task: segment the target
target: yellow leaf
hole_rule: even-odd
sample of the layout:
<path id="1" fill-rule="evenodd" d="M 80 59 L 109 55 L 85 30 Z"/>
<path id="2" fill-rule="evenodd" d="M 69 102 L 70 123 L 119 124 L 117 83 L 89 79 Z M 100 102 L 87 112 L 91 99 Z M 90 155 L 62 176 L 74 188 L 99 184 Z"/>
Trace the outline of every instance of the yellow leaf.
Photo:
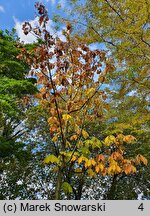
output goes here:
<path id="1" fill-rule="evenodd" d="M 77 124 L 75 124 L 74 129 L 75 133 L 79 135 L 80 135 L 81 131 L 81 130 Z"/>
<path id="2" fill-rule="evenodd" d="M 103 172 L 104 168 L 104 165 L 101 163 L 100 163 L 95 167 L 95 171 L 98 172 L 96 173 Z"/>
<path id="3" fill-rule="evenodd" d="M 87 160 L 85 163 L 85 166 L 86 168 L 91 166 L 92 164 L 91 160 Z"/>
<path id="4" fill-rule="evenodd" d="M 96 163 L 94 159 L 91 159 L 91 163 L 94 167 L 96 164 Z"/>
<path id="5" fill-rule="evenodd" d="M 52 115 L 53 116 L 57 115 L 56 114 L 56 109 L 55 108 L 51 108 L 50 111 L 50 112 Z"/>
<path id="6" fill-rule="evenodd" d="M 90 88 L 86 91 L 86 95 L 90 97 L 95 91 L 95 88 Z"/>
<path id="7" fill-rule="evenodd" d="M 89 140 L 89 144 L 91 144 L 93 149 L 96 148 L 100 148 L 102 145 L 101 141 L 95 137 L 94 138 L 93 136 L 91 140 Z"/>
<path id="8" fill-rule="evenodd" d="M 76 168 L 75 171 L 77 174 L 78 175 L 82 173 L 82 170 L 80 168 Z"/>
<path id="9" fill-rule="evenodd" d="M 96 163 L 94 159 L 89 159 L 91 160 L 87 160 L 85 164 L 85 167 L 90 167 L 91 165 L 95 166 Z"/>
<path id="10" fill-rule="evenodd" d="M 79 164 L 83 161 L 84 157 L 82 156 L 81 155 L 78 159 L 78 164 Z"/>
<path id="11" fill-rule="evenodd" d="M 77 140 L 78 136 L 76 135 L 74 135 L 70 137 L 71 142 L 73 140 Z"/>
<path id="12" fill-rule="evenodd" d="M 57 123 L 57 118 L 55 117 L 51 117 L 48 119 L 48 123 L 51 125 Z"/>
<path id="13" fill-rule="evenodd" d="M 89 176 L 92 177 L 95 175 L 95 174 L 92 169 L 88 169 L 88 171 L 87 171 Z"/>
<path id="14" fill-rule="evenodd" d="M 134 143 L 136 139 L 134 136 L 130 135 L 126 135 L 125 137 L 124 135 L 123 141 L 127 143 L 128 144 Z"/>
<path id="15" fill-rule="evenodd" d="M 68 94 L 69 96 L 72 92 L 72 86 L 68 86 Z"/>
<path id="16" fill-rule="evenodd" d="M 112 168 L 110 166 L 107 171 L 109 175 L 112 175 Z"/>
<path id="17" fill-rule="evenodd" d="M 57 140 L 57 136 L 54 136 L 52 139 L 53 142 L 56 142 Z"/>
<path id="18" fill-rule="evenodd" d="M 58 164 L 59 163 L 59 159 L 54 155 L 50 155 L 48 156 L 44 159 L 44 163 L 48 164 L 49 163 L 54 163 Z"/>
<path id="19" fill-rule="evenodd" d="M 121 173 L 121 169 L 117 164 L 116 169 L 117 174 L 118 173 Z"/>
<path id="20" fill-rule="evenodd" d="M 99 173 L 100 169 L 98 165 L 95 167 L 95 171 L 98 173 Z"/>
<path id="21" fill-rule="evenodd" d="M 89 135 L 85 130 L 82 130 L 82 137 L 83 135 L 84 139 L 86 139 L 90 136 Z"/>
<path id="22" fill-rule="evenodd" d="M 63 120 L 67 121 L 72 118 L 69 114 L 63 114 L 62 116 Z"/>
<path id="23" fill-rule="evenodd" d="M 72 162 L 76 161 L 77 157 L 74 155 L 73 154 L 71 161 Z"/>
<path id="24" fill-rule="evenodd" d="M 113 144 L 113 142 L 114 144 L 116 140 L 114 136 L 112 135 L 108 136 L 107 136 L 104 141 L 104 144 L 107 146 L 109 146 Z"/>
<path id="25" fill-rule="evenodd" d="M 78 141 L 77 144 L 78 149 L 79 148 L 83 146 L 83 142 L 82 141 Z"/>
<path id="26" fill-rule="evenodd" d="M 61 151 L 60 154 L 61 155 L 66 157 L 67 153 L 68 152 Z"/>
<path id="27" fill-rule="evenodd" d="M 132 173 L 135 173 L 136 171 L 136 167 L 132 166 Z"/>
<path id="28" fill-rule="evenodd" d="M 99 168 L 101 172 L 104 170 L 104 165 L 101 163 L 99 163 Z"/>

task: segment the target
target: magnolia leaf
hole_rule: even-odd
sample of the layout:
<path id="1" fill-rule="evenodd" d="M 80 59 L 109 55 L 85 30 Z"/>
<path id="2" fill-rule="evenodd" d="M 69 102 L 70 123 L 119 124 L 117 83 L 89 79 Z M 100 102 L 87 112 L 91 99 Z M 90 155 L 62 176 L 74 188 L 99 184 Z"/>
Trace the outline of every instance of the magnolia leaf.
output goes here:
<path id="1" fill-rule="evenodd" d="M 62 190 L 63 190 L 65 194 L 72 193 L 73 191 L 73 190 L 71 186 L 68 182 L 63 182 L 62 186 Z"/>
<path id="2" fill-rule="evenodd" d="M 48 156 L 44 159 L 44 163 L 48 164 L 49 163 L 54 163 L 58 164 L 59 163 L 59 159 L 54 155 L 50 155 Z"/>
<path id="3" fill-rule="evenodd" d="M 82 157 L 81 155 L 78 159 L 78 164 L 79 164 L 84 161 L 86 161 L 84 162 L 88 161 L 88 159 L 82 155 Z"/>
<path id="4" fill-rule="evenodd" d="M 52 126 L 52 128 L 51 126 L 49 130 L 51 135 L 55 133 L 57 131 L 58 127 L 55 125 Z"/>
<path id="5" fill-rule="evenodd" d="M 101 148 L 102 144 L 102 142 L 98 139 L 96 137 L 92 137 L 90 144 L 92 144 L 92 148 L 94 149 L 95 148 Z"/>
<path id="6" fill-rule="evenodd" d="M 123 144 L 124 135 L 122 134 L 118 134 L 116 138 L 116 140 L 115 144 L 118 145 Z"/>
<path id="7" fill-rule="evenodd" d="M 76 168 L 75 171 L 78 175 L 82 173 L 82 170 L 80 168 Z"/>
<path id="8" fill-rule="evenodd" d="M 76 161 L 77 158 L 74 154 L 71 159 L 71 163 L 72 162 Z"/>
<path id="9" fill-rule="evenodd" d="M 107 168 L 104 168 L 102 172 L 101 172 L 103 176 L 106 176 L 107 172 Z"/>
<path id="10" fill-rule="evenodd" d="M 107 146 L 109 146 L 115 143 L 116 142 L 116 138 L 112 135 L 110 135 L 106 137 L 104 141 L 104 144 Z"/>
<path id="11" fill-rule="evenodd" d="M 124 135 L 123 141 L 127 143 L 128 144 L 134 143 L 136 139 L 134 136 L 130 135 L 126 135 L 125 137 Z"/>
<path id="12" fill-rule="evenodd" d="M 89 149 L 87 147 L 83 147 L 79 149 L 79 153 L 80 152 L 85 156 L 89 155 L 90 153 Z"/>
<path id="13" fill-rule="evenodd" d="M 96 174 L 97 173 L 99 173 L 100 169 L 98 165 L 95 167 Z"/>
<path id="14" fill-rule="evenodd" d="M 91 166 L 92 165 L 91 160 L 87 160 L 85 163 L 85 166 L 86 168 Z"/>
<path id="15" fill-rule="evenodd" d="M 95 174 L 92 169 L 89 169 L 87 170 L 88 176 L 93 177 L 95 176 Z"/>
<path id="16" fill-rule="evenodd" d="M 98 165 L 99 167 L 99 169 L 102 173 L 104 169 L 104 164 L 100 163 Z"/>
<path id="17" fill-rule="evenodd" d="M 116 165 L 116 171 L 117 173 L 121 173 L 122 170 L 121 170 L 120 166 Z"/>
<path id="18" fill-rule="evenodd" d="M 91 145 L 93 145 L 93 142 L 90 140 L 85 140 L 84 143 L 87 148 Z"/>
<path id="19" fill-rule="evenodd" d="M 84 139 L 86 139 L 90 136 L 89 135 L 85 130 L 82 130 L 82 137 L 83 135 Z"/>
<path id="20" fill-rule="evenodd" d="M 56 142 L 58 138 L 57 136 L 54 136 L 52 139 L 53 142 Z"/>
<path id="21" fill-rule="evenodd" d="M 89 96 L 89 97 L 95 92 L 95 88 L 89 88 L 86 92 L 87 96 Z"/>
<path id="22" fill-rule="evenodd" d="M 136 171 L 136 167 L 134 167 L 134 166 L 130 164 L 126 164 L 124 167 L 124 171 L 127 175 L 133 173 L 137 172 Z"/>
<path id="23" fill-rule="evenodd" d="M 57 118 L 53 116 L 54 117 L 50 117 L 48 120 L 48 122 L 50 125 L 58 123 L 57 122 Z"/>
<path id="24" fill-rule="evenodd" d="M 95 160 L 93 159 L 89 159 L 91 160 L 87 160 L 85 163 L 85 167 L 95 166 L 96 164 Z"/>
<path id="25" fill-rule="evenodd" d="M 69 114 L 63 114 L 62 116 L 63 120 L 67 121 L 72 118 Z"/>
<path id="26" fill-rule="evenodd" d="M 98 161 L 104 161 L 105 159 L 104 155 L 100 154 L 99 155 L 98 154 L 96 158 L 97 160 Z"/>
<path id="27" fill-rule="evenodd" d="M 137 154 L 136 160 L 139 165 L 141 161 L 142 161 L 144 165 L 147 165 L 148 162 L 146 158 L 143 156 L 139 154 L 138 156 Z"/>
<path id="28" fill-rule="evenodd" d="M 111 158 L 115 160 L 122 160 L 123 158 L 122 154 L 117 151 L 112 153 Z"/>
<path id="29" fill-rule="evenodd" d="M 76 135 L 72 135 L 70 138 L 71 142 L 73 140 L 77 140 L 78 136 Z"/>
<path id="30" fill-rule="evenodd" d="M 80 139 L 77 143 L 77 147 L 79 148 L 84 145 L 83 144 L 83 143 Z"/>
<path id="31" fill-rule="evenodd" d="M 66 157 L 67 152 L 65 152 L 61 151 L 60 154 L 61 155 L 65 157 Z"/>
<path id="32" fill-rule="evenodd" d="M 94 167 L 96 164 L 96 163 L 94 159 L 91 159 L 91 163 Z"/>
<path id="33" fill-rule="evenodd" d="M 108 168 L 108 174 L 110 175 L 114 173 L 115 173 L 116 167 L 116 165 L 110 165 Z"/>
<path id="34" fill-rule="evenodd" d="M 84 157 L 82 156 L 78 158 L 78 164 L 80 164 L 82 162 Z"/>

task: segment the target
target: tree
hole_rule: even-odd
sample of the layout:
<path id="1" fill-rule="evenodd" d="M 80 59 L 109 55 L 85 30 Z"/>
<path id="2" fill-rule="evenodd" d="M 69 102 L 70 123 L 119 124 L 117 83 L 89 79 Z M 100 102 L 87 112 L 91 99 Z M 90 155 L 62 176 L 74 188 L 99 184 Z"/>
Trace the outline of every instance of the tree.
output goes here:
<path id="1" fill-rule="evenodd" d="M 0 163 L 0 169 L 1 181 L 5 175 L 6 179 L 9 176 L 5 173 L 12 173 L 12 165 L 15 170 L 18 165 L 25 167 L 25 161 L 21 157 L 29 158 L 30 153 L 25 150 L 25 143 L 20 139 L 22 135 L 26 132 L 26 128 L 25 128 L 23 123 L 26 118 L 26 111 L 30 106 L 28 102 L 31 95 L 36 92 L 35 86 L 28 80 L 25 77 L 29 69 L 26 63 L 21 61 L 16 58 L 20 51 L 17 47 L 17 40 L 14 30 L 11 32 L 13 33 L 0 31 Z M 1 199 L 8 197 L 4 195 L 6 191 L 3 191 L 3 188 L 1 188 L 1 192 L 5 192 L 0 195 Z M 19 176 L 14 176 L 9 179 L 12 184 L 16 183 L 13 180 Z"/>
<path id="2" fill-rule="evenodd" d="M 92 178 L 98 175 L 103 175 L 114 176 L 121 173 L 130 174 L 136 172 L 136 165 L 142 163 L 146 165 L 148 161 L 142 155 L 138 155 L 135 159 L 131 158 L 125 158 L 125 146 L 131 145 L 136 140 L 134 136 L 130 135 L 117 134 L 116 136 L 110 135 L 101 140 L 86 131 L 85 125 L 97 120 L 101 120 L 102 114 L 107 107 L 105 92 L 101 88 L 102 84 L 104 83 L 108 73 L 113 72 L 115 68 L 106 57 L 104 52 L 99 50 L 91 51 L 85 43 L 78 41 L 75 37 L 71 37 L 72 26 L 68 22 L 64 34 L 66 37 L 66 41 L 62 41 L 59 37 L 54 38 L 47 30 L 47 24 L 49 20 L 46 8 L 38 2 L 35 6 L 38 12 L 39 22 L 39 27 L 33 28 L 29 22 L 24 22 L 23 29 L 25 34 L 34 33 L 41 42 L 37 47 L 29 51 L 24 48 L 18 57 L 27 62 L 32 68 L 32 74 L 37 77 L 37 82 L 39 86 L 39 92 L 36 96 L 42 109 L 49 113 L 48 120 L 49 130 L 53 144 L 54 153 L 47 156 L 44 160 L 44 164 L 49 164 L 56 176 L 56 185 L 54 182 L 55 192 L 54 199 L 60 199 L 64 192 L 68 199 L 74 198 L 81 199 L 83 188 L 85 183 L 88 178 Z"/>
<path id="3" fill-rule="evenodd" d="M 117 80 L 117 85 L 120 89 L 122 94 L 126 94 L 131 91 L 135 91 L 140 94 L 142 91 L 146 97 L 149 92 L 149 58 L 150 60 L 149 49 L 150 45 L 148 40 L 149 36 L 149 9 L 147 1 L 143 0 L 136 2 L 127 0 L 122 2 L 123 1 L 103 0 L 95 1 L 88 0 L 81 2 L 77 0 L 69 1 L 67 2 L 71 4 L 72 8 L 69 15 L 70 22 L 73 24 L 74 34 L 80 35 L 80 40 L 81 38 L 88 43 L 98 42 L 103 45 L 103 44 L 111 51 L 110 54 L 114 60 L 117 67 L 116 73 L 111 74 L 112 80 L 116 87 L 116 82 Z M 60 19 L 66 22 L 67 19 Z M 141 13 L 139 15 L 139 9 Z"/>
<path id="4" fill-rule="evenodd" d="M 76 18 L 74 21 L 78 25 L 76 26 L 80 25 L 81 34 L 85 32 L 85 39 L 91 43 L 96 42 L 105 43 L 106 46 L 111 47 L 111 51 L 119 62 L 126 61 L 125 65 L 126 67 L 126 63 L 134 69 L 144 70 L 148 69 L 149 59 L 149 49 L 150 45 L 148 41 L 149 35 L 149 9 L 147 1 L 143 0 L 136 2 L 127 0 L 123 2 L 122 1 L 106 0 L 101 0 L 95 1 L 87 0 L 82 3 L 77 0 L 75 1 L 67 1 L 74 4 L 72 4 L 73 9 L 70 13 L 78 15 L 78 22 Z M 146 71 L 144 76 L 146 80 Z M 139 9 L 141 13 L 139 15 Z"/>
<path id="5" fill-rule="evenodd" d="M 33 84 L 25 79 L 25 75 L 27 72 L 27 64 L 23 63 L 16 59 L 16 57 L 19 53 L 19 49 L 16 46 L 16 42 L 14 38 L 11 34 L 4 34 L 1 30 L 0 35 L 0 54 L 1 52 L 0 60 L 1 64 L 0 65 L 0 79 L 1 77 L 0 84 L 0 115 L 1 119 L 0 123 L 1 147 L 1 157 L 11 154 L 12 151 L 15 147 L 15 140 L 22 134 L 23 130 L 19 128 L 19 126 L 24 118 L 25 111 L 25 105 L 24 108 L 21 101 L 25 95 L 26 96 L 35 92 L 35 88 Z"/>
<path id="6" fill-rule="evenodd" d="M 149 109 L 148 101 L 149 89 L 149 47 L 150 45 L 148 40 L 149 36 L 149 4 L 146 0 L 136 2 L 132 1 L 120 1 L 106 0 L 92 1 L 88 0 L 84 1 L 73 1 L 68 1 L 72 7 L 68 20 L 73 24 L 74 34 L 79 34 L 81 39 L 90 44 L 96 42 L 106 46 L 110 51 L 109 53 L 115 62 L 116 71 L 107 75 L 107 77 L 110 88 L 107 88 L 107 97 L 109 97 L 110 109 L 106 114 L 106 124 L 102 136 L 112 133 L 121 132 L 125 134 L 129 133 L 137 137 L 138 143 L 138 148 L 136 150 L 133 145 L 128 152 L 128 154 L 136 154 L 138 150 L 148 158 L 149 158 Z M 139 192 L 140 193 L 142 189 L 138 189 L 143 188 L 145 194 L 149 193 L 147 189 L 149 186 L 149 182 L 141 179 L 148 179 L 149 172 L 146 168 L 141 174 L 132 176 L 129 180 L 126 176 L 130 183 L 129 188 L 129 194 L 131 189 L 135 186 L 135 181 Z M 120 184 L 121 188 L 124 186 Z"/>

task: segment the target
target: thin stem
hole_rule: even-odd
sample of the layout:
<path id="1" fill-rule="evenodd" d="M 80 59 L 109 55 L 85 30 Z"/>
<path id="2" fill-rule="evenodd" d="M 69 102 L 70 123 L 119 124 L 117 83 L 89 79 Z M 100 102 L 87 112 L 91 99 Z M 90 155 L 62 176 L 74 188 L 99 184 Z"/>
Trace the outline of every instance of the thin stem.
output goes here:
<path id="1" fill-rule="evenodd" d="M 62 140 L 63 148 L 64 150 L 65 146 L 65 138 L 63 132 L 62 124 L 61 120 L 61 116 L 60 116 L 58 104 L 56 98 L 56 91 L 54 83 L 52 77 L 51 71 L 49 67 L 49 64 L 47 64 L 48 70 L 49 70 L 50 80 L 52 86 L 54 97 L 55 104 L 56 110 L 58 117 L 60 127 Z"/>

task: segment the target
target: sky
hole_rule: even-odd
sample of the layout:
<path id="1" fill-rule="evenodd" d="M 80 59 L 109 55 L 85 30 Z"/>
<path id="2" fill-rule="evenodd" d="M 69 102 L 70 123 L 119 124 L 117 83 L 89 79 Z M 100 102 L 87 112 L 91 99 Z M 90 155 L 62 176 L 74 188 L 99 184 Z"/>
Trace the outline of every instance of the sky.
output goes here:
<path id="1" fill-rule="evenodd" d="M 34 36 L 30 34 L 26 36 L 23 33 L 22 29 L 22 25 L 25 21 L 29 21 L 33 26 L 37 24 L 37 20 L 35 17 L 35 6 L 34 8 L 35 2 L 39 1 L 44 4 L 48 10 L 49 15 L 50 19 L 50 26 L 49 30 L 52 31 L 52 27 L 53 23 L 52 18 L 54 14 L 59 14 L 63 16 L 64 14 L 62 11 L 57 9 L 58 4 L 60 4 L 62 8 L 63 9 L 67 8 L 68 10 L 67 0 L 0 0 L 0 30 L 6 30 L 6 29 L 10 30 L 13 28 L 15 28 L 18 35 L 21 41 L 23 41 L 26 43 L 31 43 L 35 40 Z M 106 47 L 102 44 L 95 43 L 90 46 L 91 49 L 94 49 L 98 48 L 102 49 L 106 49 Z"/>
<path id="2" fill-rule="evenodd" d="M 36 22 L 35 17 L 35 9 L 34 7 L 36 0 L 0 0 L 0 29 L 4 30 L 6 29 L 11 30 L 12 28 L 16 28 L 17 32 L 21 37 L 23 36 L 21 33 L 22 23 L 25 21 L 30 21 L 34 23 Z M 66 2 L 66 0 L 42 0 L 38 2 L 40 2 L 44 3 L 49 12 L 50 19 L 52 19 L 53 15 L 57 12 L 58 12 L 57 8 L 56 8 L 58 4 L 61 4 L 62 8 L 63 8 L 67 7 Z M 29 38 L 24 37 L 22 38 L 27 40 L 27 42 L 31 42 L 33 38 Z"/>

